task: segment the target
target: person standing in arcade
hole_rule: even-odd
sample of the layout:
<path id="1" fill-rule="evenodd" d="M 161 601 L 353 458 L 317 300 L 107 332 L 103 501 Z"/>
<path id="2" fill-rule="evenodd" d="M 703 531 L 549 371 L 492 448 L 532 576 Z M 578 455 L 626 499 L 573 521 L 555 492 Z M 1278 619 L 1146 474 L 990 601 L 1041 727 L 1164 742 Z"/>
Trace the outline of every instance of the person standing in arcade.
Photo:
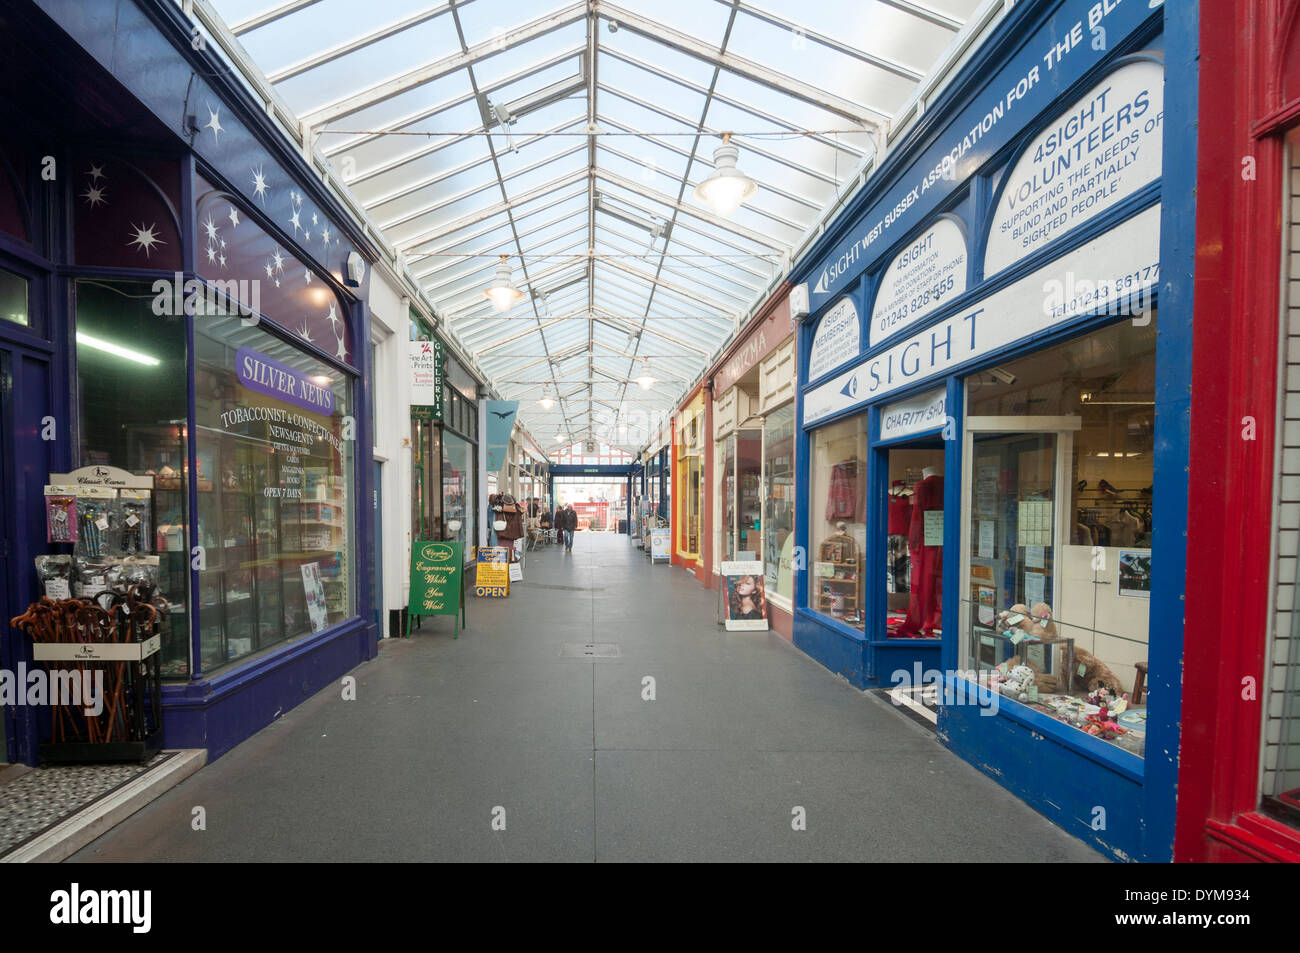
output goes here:
<path id="1" fill-rule="evenodd" d="M 921 638 L 934 637 L 940 634 L 942 623 L 942 541 L 937 545 L 925 545 L 925 516 L 927 512 L 943 512 L 943 478 L 938 467 L 924 467 L 922 478 L 916 485 L 912 500 L 912 509 L 908 541 L 911 569 L 909 606 L 907 616 L 897 633 L 902 637 Z"/>

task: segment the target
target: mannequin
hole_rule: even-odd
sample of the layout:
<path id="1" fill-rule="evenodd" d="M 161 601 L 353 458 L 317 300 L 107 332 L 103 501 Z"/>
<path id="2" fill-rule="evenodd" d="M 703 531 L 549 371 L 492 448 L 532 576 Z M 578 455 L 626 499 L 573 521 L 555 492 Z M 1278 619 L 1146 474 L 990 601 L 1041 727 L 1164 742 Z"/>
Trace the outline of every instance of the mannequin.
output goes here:
<path id="1" fill-rule="evenodd" d="M 895 481 L 891 487 L 888 504 L 886 572 L 886 593 L 904 593 L 909 591 L 909 558 L 907 541 L 913 509 L 912 494 L 906 487 L 903 481 Z"/>
<path id="2" fill-rule="evenodd" d="M 906 637 L 929 637 L 935 635 L 942 625 L 941 613 L 942 597 L 942 545 L 928 546 L 924 544 L 925 513 L 933 511 L 943 512 L 943 478 L 939 466 L 927 466 L 923 468 L 923 479 L 917 483 L 914 493 L 908 540 L 911 567 L 910 599 L 907 617 L 899 629 L 899 635 Z"/>

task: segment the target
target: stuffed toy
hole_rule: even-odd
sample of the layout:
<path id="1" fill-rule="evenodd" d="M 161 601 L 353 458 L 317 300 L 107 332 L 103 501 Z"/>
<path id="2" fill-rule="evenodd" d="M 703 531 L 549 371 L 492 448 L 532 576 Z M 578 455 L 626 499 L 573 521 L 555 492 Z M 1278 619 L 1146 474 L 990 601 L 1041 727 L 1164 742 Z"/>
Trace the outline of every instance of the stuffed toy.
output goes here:
<path id="1" fill-rule="evenodd" d="M 1044 603 L 1035 603 L 1032 609 L 1023 604 L 1017 604 L 999 613 L 995 622 L 995 631 L 1009 636 L 1013 632 L 1020 632 L 1025 639 L 1040 640 L 1056 637 L 1056 630 L 1049 607 Z"/>
<path id="2" fill-rule="evenodd" d="M 1075 675 L 1081 681 L 1084 692 L 1093 693 L 1103 688 L 1109 691 L 1109 697 L 1114 698 L 1123 694 L 1123 685 L 1111 669 L 1093 655 L 1084 649 L 1076 647 L 1074 651 Z"/>
<path id="3" fill-rule="evenodd" d="M 1027 700 L 1029 687 L 1035 683 L 1035 672 L 1026 665 L 1017 665 L 1010 670 L 1006 681 L 1001 686 L 1005 693 L 1013 696 L 1022 702 Z"/>

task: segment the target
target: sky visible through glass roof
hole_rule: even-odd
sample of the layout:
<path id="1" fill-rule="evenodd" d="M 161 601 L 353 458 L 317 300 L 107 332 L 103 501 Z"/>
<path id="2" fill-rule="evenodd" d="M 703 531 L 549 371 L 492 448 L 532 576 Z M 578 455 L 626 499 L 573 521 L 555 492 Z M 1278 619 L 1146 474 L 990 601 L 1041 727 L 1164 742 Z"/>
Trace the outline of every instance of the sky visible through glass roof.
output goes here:
<path id="1" fill-rule="evenodd" d="M 504 398 L 520 400 L 520 422 L 548 449 L 590 436 L 632 451 L 641 449 L 745 318 L 764 301 L 826 209 L 853 189 L 901 109 L 994 0 L 764 0 L 763 4 L 725 0 L 457 0 L 431 3 L 412 0 L 208 0 L 420 283 L 451 330 Z M 739 149 L 738 168 L 758 184 L 758 190 L 731 216 L 719 216 L 693 195 L 696 186 L 711 175 L 724 132 Z M 522 298 L 502 314 L 484 296 L 503 254 Z"/>

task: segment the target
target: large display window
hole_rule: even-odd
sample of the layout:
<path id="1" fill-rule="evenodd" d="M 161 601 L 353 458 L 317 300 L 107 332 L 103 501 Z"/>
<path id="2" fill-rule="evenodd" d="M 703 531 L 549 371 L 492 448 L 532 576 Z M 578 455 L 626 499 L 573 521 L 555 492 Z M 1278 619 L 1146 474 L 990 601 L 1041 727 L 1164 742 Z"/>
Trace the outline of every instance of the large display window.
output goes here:
<path id="1" fill-rule="evenodd" d="M 1153 562 L 1152 533 L 1156 323 L 1154 318 L 1119 324 L 967 378 L 963 485 L 962 654 L 969 666 L 1007 695 L 1082 731 L 1142 756 L 1145 750 L 1149 619 Z"/>
<path id="2" fill-rule="evenodd" d="M 703 414 L 703 400 L 700 396 L 683 412 L 678 437 L 678 454 L 676 476 L 678 481 L 676 545 L 679 555 L 691 559 L 698 559 L 701 551 L 701 535 L 704 509 Z"/>
<path id="3" fill-rule="evenodd" d="M 159 562 L 159 592 L 167 606 L 160 629 L 164 675 L 181 679 L 190 673 L 189 583 L 190 579 L 186 388 L 174 385 L 188 377 L 185 316 L 155 314 L 150 304 L 155 298 L 151 283 L 83 279 L 76 283 L 76 342 L 79 413 L 78 440 L 79 466 L 100 465 L 116 467 L 155 480 L 150 505 L 142 515 L 150 532 L 129 542 L 131 552 L 157 555 Z M 96 563 L 78 556 L 78 569 L 87 579 L 100 578 Z M 119 542 L 103 548 L 103 556 L 123 549 Z M 200 474 L 200 481 L 212 481 L 211 470 Z"/>
<path id="4" fill-rule="evenodd" d="M 205 673 L 293 638 L 317 632 L 355 614 L 353 539 L 354 442 L 350 377 L 259 327 L 246 327 L 238 318 L 208 316 L 195 321 L 198 528 L 205 555 L 199 571 L 200 643 Z"/>
<path id="5" fill-rule="evenodd" d="M 867 414 L 860 414 L 816 430 L 812 440 L 810 511 L 810 539 L 812 550 L 809 555 L 808 608 L 861 630 L 865 628 L 865 607 L 863 597 L 864 550 L 866 539 L 866 458 L 868 438 Z"/>

